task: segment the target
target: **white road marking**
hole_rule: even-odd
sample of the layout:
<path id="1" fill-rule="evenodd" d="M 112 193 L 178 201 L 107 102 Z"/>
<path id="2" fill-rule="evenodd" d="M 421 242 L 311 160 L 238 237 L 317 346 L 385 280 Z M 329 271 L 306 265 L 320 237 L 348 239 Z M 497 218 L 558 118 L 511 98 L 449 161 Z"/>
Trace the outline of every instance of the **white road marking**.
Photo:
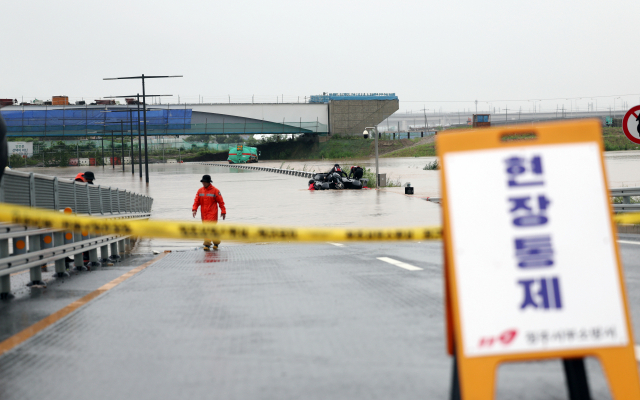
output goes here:
<path id="1" fill-rule="evenodd" d="M 397 260 L 387 257 L 377 257 L 377 259 L 391 264 L 404 269 L 412 271 L 422 270 L 422 268 L 417 267 Z"/>
<path id="2" fill-rule="evenodd" d="M 635 348 L 635 355 L 637 360 L 640 361 L 640 345 L 636 345 L 634 346 Z"/>
<path id="3" fill-rule="evenodd" d="M 338 243 L 326 242 L 329 244 L 339 247 L 344 247 L 344 244 Z"/>
<path id="4" fill-rule="evenodd" d="M 631 244 L 640 245 L 640 241 L 632 241 L 618 240 L 618 243 L 629 244 Z"/>

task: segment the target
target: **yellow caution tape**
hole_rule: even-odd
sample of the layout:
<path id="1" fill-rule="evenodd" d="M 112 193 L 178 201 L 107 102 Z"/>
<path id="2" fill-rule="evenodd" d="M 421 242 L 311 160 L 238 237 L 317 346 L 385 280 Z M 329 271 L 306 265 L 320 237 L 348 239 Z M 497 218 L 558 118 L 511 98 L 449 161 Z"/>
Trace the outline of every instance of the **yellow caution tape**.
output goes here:
<path id="1" fill-rule="evenodd" d="M 296 241 L 301 242 L 342 241 L 408 241 L 441 239 L 442 231 L 440 227 L 418 227 L 377 229 L 357 228 L 350 229 L 340 228 L 313 228 L 281 227 L 207 223 L 158 220 L 137 220 L 96 218 L 66 214 L 59 212 L 4 203 L 0 203 L 0 222 L 80 232 L 84 231 L 106 235 L 110 234 L 129 235 L 137 237 L 181 239 L 213 239 L 255 242 Z"/>

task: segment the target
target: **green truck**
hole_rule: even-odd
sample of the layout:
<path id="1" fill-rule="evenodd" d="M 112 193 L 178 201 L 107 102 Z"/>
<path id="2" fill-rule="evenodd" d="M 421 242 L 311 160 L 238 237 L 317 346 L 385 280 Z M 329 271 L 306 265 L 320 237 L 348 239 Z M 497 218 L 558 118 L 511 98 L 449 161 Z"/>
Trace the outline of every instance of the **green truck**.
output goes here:
<path id="1" fill-rule="evenodd" d="M 235 149 L 231 148 L 229 151 L 228 161 L 230 164 L 251 163 L 257 163 L 259 154 L 257 148 L 243 145 L 244 144 L 238 144 Z"/>

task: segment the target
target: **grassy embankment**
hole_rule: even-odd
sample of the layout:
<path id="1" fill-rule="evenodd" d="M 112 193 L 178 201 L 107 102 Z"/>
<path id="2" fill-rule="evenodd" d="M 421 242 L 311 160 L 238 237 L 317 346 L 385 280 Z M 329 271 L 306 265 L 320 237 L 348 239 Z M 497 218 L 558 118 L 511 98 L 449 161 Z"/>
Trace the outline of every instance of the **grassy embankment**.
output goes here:
<path id="1" fill-rule="evenodd" d="M 635 150 L 640 149 L 640 145 L 634 143 L 629 140 L 625 135 L 621 127 L 603 127 L 603 135 L 605 151 Z"/>
<path id="2" fill-rule="evenodd" d="M 283 160 L 294 159 L 298 160 L 339 159 L 368 158 L 375 155 L 375 144 L 373 140 L 355 139 L 331 138 L 329 141 L 317 143 L 311 140 L 299 140 L 278 142 L 263 144 L 257 146 L 261 154 L 260 159 L 265 160 Z M 379 146 L 379 152 L 387 152 L 402 148 L 419 140 L 420 139 L 413 139 L 409 142 L 405 141 L 385 141 L 383 146 Z"/>
<path id="3" fill-rule="evenodd" d="M 624 134 L 621 127 L 603 127 L 602 133 L 605 151 L 640 150 L 640 145 L 634 143 L 628 140 Z M 386 154 L 381 157 L 414 157 L 435 156 L 435 143 L 430 143 L 426 144 L 420 145 L 397 150 Z M 529 135 L 516 135 L 506 136 L 503 140 L 509 141 L 514 140 L 524 140 L 531 139 L 535 136 L 531 134 Z"/>
<path id="4" fill-rule="evenodd" d="M 382 158 L 403 157 L 418 157 L 435 156 L 435 143 L 427 143 L 397 150 L 383 155 Z"/>

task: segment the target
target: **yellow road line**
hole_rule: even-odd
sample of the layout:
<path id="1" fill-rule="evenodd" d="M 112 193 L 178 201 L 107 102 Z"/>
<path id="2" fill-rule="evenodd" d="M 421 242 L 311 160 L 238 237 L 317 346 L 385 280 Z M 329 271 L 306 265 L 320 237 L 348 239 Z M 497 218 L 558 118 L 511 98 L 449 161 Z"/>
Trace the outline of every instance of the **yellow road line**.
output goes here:
<path id="1" fill-rule="evenodd" d="M 135 268 L 77 300 L 67 306 L 5 340 L 0 343 L 0 355 L 3 354 L 29 339 L 35 335 L 91 301 L 107 291 L 111 289 L 140 272 L 152 264 L 158 261 L 170 253 L 163 253 L 144 264 Z"/>

